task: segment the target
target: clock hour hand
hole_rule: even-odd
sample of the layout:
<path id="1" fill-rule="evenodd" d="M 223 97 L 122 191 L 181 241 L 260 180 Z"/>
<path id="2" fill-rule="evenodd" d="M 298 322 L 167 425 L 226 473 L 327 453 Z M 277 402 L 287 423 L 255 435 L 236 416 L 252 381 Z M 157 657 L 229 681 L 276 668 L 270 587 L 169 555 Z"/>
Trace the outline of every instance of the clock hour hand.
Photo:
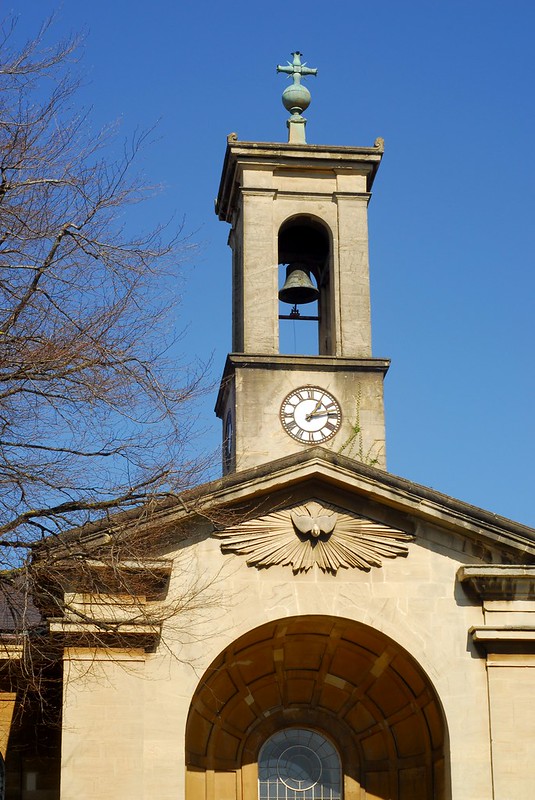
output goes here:
<path id="1" fill-rule="evenodd" d="M 306 416 L 307 421 L 308 421 L 313 418 L 320 416 L 337 416 L 337 412 L 335 411 L 330 411 L 326 409 L 321 409 L 323 410 L 314 411 L 310 413 L 310 414 Z"/>

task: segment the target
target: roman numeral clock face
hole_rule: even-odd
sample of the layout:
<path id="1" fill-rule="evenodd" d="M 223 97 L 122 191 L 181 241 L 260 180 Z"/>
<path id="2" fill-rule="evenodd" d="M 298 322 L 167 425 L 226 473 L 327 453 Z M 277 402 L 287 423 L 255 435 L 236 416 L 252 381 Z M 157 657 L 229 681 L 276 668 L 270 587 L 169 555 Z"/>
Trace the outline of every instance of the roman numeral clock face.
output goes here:
<path id="1" fill-rule="evenodd" d="M 329 439 L 336 434 L 340 427 L 342 418 L 339 404 L 333 396 L 321 388 L 312 386 L 306 386 L 295 390 L 288 394 L 282 403 L 280 413 L 281 422 L 286 432 L 296 440 L 305 444 L 319 444 Z"/>

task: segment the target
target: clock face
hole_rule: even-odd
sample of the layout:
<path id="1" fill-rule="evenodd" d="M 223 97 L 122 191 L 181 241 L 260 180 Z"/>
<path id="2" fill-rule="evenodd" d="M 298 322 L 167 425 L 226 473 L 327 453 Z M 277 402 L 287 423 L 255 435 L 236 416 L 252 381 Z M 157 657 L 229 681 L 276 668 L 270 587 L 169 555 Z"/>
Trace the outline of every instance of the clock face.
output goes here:
<path id="1" fill-rule="evenodd" d="M 340 407 L 335 398 L 329 393 L 319 387 L 307 386 L 292 391 L 282 402 L 280 413 L 281 422 L 287 433 L 299 442 L 307 444 L 315 444 L 324 442 L 336 434 L 340 427 L 342 418 Z"/>

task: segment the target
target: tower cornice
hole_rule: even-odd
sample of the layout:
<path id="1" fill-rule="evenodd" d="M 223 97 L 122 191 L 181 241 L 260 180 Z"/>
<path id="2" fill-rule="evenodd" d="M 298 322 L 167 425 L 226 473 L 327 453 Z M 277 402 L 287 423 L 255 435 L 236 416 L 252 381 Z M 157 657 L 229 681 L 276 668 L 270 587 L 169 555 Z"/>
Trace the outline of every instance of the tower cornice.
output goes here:
<path id="1" fill-rule="evenodd" d="M 355 171 L 366 174 L 366 191 L 370 192 L 384 152 L 384 139 L 377 138 L 373 147 L 358 147 L 350 146 L 286 144 L 282 143 L 238 141 L 235 134 L 230 134 L 227 138 L 227 145 L 215 210 L 220 220 L 231 222 L 235 187 L 239 179 L 239 171 L 245 167 L 281 169 L 305 169 L 339 171 Z"/>
<path id="2" fill-rule="evenodd" d="M 348 376 L 352 373 L 379 373 L 383 379 L 390 367 L 390 360 L 383 358 L 365 358 L 345 357 L 273 354 L 268 355 L 260 354 L 243 354 L 229 353 L 227 357 L 215 406 L 215 411 L 218 416 L 222 416 L 228 383 L 238 369 L 253 369 L 290 372 L 297 373 L 313 370 L 319 373 L 323 372 L 332 374 L 338 372 Z"/>

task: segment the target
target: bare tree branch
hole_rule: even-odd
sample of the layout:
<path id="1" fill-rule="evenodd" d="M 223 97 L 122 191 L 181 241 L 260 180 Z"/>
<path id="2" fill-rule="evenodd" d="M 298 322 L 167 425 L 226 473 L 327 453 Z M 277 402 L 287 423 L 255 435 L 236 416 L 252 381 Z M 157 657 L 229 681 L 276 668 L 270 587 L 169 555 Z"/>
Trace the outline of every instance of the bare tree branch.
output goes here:
<path id="1" fill-rule="evenodd" d="M 36 665 L 49 657 L 48 619 L 51 615 L 89 625 L 109 636 L 128 624 L 156 626 L 156 611 L 145 601 L 128 605 L 120 620 L 95 618 L 75 597 L 77 591 L 145 597 L 151 554 L 148 536 L 137 534 L 126 543 L 113 527 L 114 514 L 140 508 L 145 522 L 155 501 L 200 482 L 203 465 L 193 454 L 194 417 L 191 402 L 204 388 L 205 367 L 172 363 L 168 357 L 175 340 L 169 315 L 177 299 L 181 263 L 191 246 L 181 231 L 162 226 L 144 232 L 132 231 L 125 211 L 154 192 L 135 175 L 134 162 L 149 133 L 135 134 L 128 146 L 119 148 L 112 128 L 92 136 L 85 111 L 74 112 L 77 84 L 71 73 L 79 38 L 48 46 L 49 23 L 22 48 L 16 49 L 10 19 L 0 31 L 0 594 L 11 619 L 8 632 L 33 643 L 23 670 L 38 686 L 40 679 Z M 170 611 L 201 606 L 201 585 L 188 583 Z M 89 535 L 87 526 L 108 517 L 113 534 Z M 161 592 L 161 567 L 157 565 L 153 582 Z M 139 566 L 125 568 L 124 559 Z"/>

